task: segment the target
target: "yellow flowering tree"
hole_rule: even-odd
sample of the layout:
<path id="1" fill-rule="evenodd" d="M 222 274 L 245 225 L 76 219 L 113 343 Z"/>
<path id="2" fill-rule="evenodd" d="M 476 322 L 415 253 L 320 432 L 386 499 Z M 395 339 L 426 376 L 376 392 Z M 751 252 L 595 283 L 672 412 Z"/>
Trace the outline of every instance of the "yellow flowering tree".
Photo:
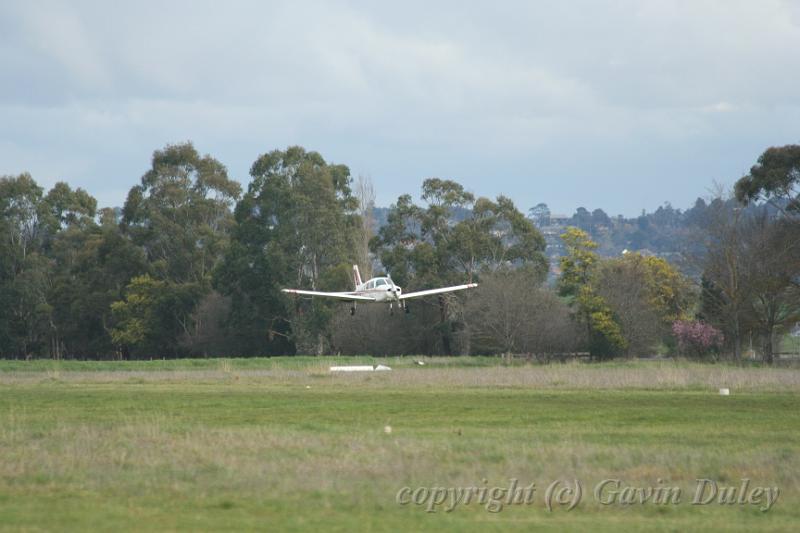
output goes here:
<path id="1" fill-rule="evenodd" d="M 584 323 L 587 329 L 590 353 L 594 357 L 603 358 L 621 354 L 627 347 L 627 342 L 611 309 L 602 297 L 597 293 L 595 281 L 599 257 L 595 251 L 597 244 L 591 240 L 586 232 L 571 226 L 561 236 L 567 252 L 560 262 L 561 274 L 559 281 L 559 293 L 568 298 L 579 320 Z"/>

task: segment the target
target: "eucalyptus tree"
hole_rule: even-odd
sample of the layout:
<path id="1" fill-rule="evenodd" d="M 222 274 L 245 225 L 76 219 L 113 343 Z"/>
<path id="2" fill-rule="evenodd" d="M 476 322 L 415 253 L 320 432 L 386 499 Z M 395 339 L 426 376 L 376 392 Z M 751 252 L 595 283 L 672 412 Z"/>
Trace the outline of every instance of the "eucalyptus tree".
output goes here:
<path id="1" fill-rule="evenodd" d="M 100 211 L 99 224 L 89 218 L 61 230 L 56 236 L 52 245 L 51 256 L 55 264 L 51 293 L 53 309 L 53 321 L 57 327 L 58 341 L 54 346 L 58 355 L 67 357 L 104 358 L 121 355 L 119 348 L 112 340 L 111 333 L 114 324 L 111 304 L 124 298 L 127 286 L 132 278 L 146 272 L 148 267 L 144 252 L 121 232 L 116 216 L 112 209 L 106 208 Z"/>
<path id="2" fill-rule="evenodd" d="M 23 356 L 27 357 L 46 350 L 50 309 L 47 299 L 49 262 L 43 251 L 48 231 L 47 210 L 43 200 L 43 190 L 28 173 L 0 178 L 0 355 L 7 357 Z"/>
<path id="3" fill-rule="evenodd" d="M 59 244 L 64 233 L 74 234 L 93 224 L 97 201 L 81 189 L 72 190 L 66 183 L 59 182 L 45 195 L 43 190 L 28 173 L 0 178 L 0 278 L 0 355 L 29 357 L 42 355 L 61 356 L 63 340 L 56 314 L 54 303 L 58 298 Z M 70 256 L 77 252 L 78 248 L 72 248 Z"/>
<path id="4" fill-rule="evenodd" d="M 231 209 L 241 193 L 241 185 L 229 178 L 225 166 L 209 155 L 201 156 L 190 142 L 168 146 L 154 152 L 151 167 L 142 177 L 140 183 L 129 191 L 123 210 L 122 227 L 125 234 L 144 251 L 148 264 L 148 273 L 154 280 L 164 283 L 158 295 L 168 301 L 160 307 L 162 313 L 156 330 L 147 332 L 141 346 L 156 347 L 166 353 L 149 355 L 177 355 L 191 348 L 194 339 L 203 334 L 204 319 L 195 313 L 198 306 L 211 292 L 212 271 L 226 249 L 233 220 Z M 138 311 L 128 298 L 114 308 L 119 317 L 135 316 Z M 123 320 L 116 328 L 116 339 L 135 338 L 124 334 L 125 324 L 135 324 L 130 320 Z M 126 345 L 128 349 L 138 350 L 136 345 Z"/>
<path id="5" fill-rule="evenodd" d="M 749 174 L 738 180 L 735 186 L 735 194 L 737 199 L 744 204 L 760 200 L 766 200 L 785 214 L 795 216 L 800 216 L 800 145 L 788 145 L 780 147 L 771 147 L 764 151 L 751 169 Z"/>
<path id="6" fill-rule="evenodd" d="M 523 268 L 531 271 L 539 284 L 547 272 L 547 261 L 544 255 L 545 241 L 531 220 L 518 210 L 509 198 L 501 196 L 494 201 L 482 197 L 477 199 L 460 184 L 454 181 L 431 178 L 424 181 L 422 188 L 422 198 L 428 205 L 416 206 L 409 195 L 402 195 L 391 208 L 385 225 L 371 243 L 371 247 L 396 281 L 408 289 L 424 289 L 476 280 L 484 273 L 506 268 Z M 448 353 L 456 352 L 455 338 L 465 327 L 461 307 L 450 304 L 459 301 L 456 295 L 438 297 L 439 322 L 431 327 L 441 338 L 441 351 Z"/>
<path id="7" fill-rule="evenodd" d="M 235 225 L 231 246 L 215 276 L 216 286 L 233 300 L 230 325 L 243 333 L 242 347 L 257 353 L 278 353 L 295 350 L 304 353 L 323 353 L 330 344 L 330 324 L 335 304 L 317 299 L 310 301 L 280 294 L 280 289 L 288 286 L 328 290 L 343 290 L 351 287 L 350 270 L 358 251 L 356 247 L 363 227 L 358 212 L 359 202 L 351 189 L 350 170 L 344 165 L 328 164 L 319 153 L 294 146 L 264 154 L 253 163 L 250 173 L 253 179 L 235 211 Z"/>

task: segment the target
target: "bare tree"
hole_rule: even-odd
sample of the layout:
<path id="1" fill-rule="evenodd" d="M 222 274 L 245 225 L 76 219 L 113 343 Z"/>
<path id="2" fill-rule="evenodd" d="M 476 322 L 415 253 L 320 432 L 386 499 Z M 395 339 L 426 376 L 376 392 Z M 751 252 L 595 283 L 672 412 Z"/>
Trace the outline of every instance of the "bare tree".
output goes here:
<path id="1" fill-rule="evenodd" d="M 772 364 L 775 339 L 775 334 L 794 324 L 800 317 L 800 223 L 788 218 L 781 220 L 770 220 L 766 213 L 762 211 L 746 225 L 744 236 L 744 251 L 748 255 L 746 263 L 749 267 L 747 278 L 749 285 L 750 298 L 748 311 L 763 343 L 763 358 L 766 363 Z"/>
<path id="2" fill-rule="evenodd" d="M 726 341 L 732 349 L 734 360 L 740 360 L 744 325 L 750 294 L 750 286 L 747 280 L 749 271 L 748 256 L 745 252 L 745 243 L 743 236 L 745 222 L 742 208 L 720 198 L 715 198 L 709 206 L 709 223 L 704 236 L 705 255 L 703 261 L 703 278 L 702 296 L 705 314 L 711 311 L 725 335 Z"/>
<path id="3" fill-rule="evenodd" d="M 722 329 L 737 361 L 741 356 L 741 347 L 747 332 L 755 333 L 757 339 L 761 341 L 764 361 L 771 364 L 773 357 L 775 335 L 790 325 L 800 317 L 800 222 L 789 217 L 775 218 L 765 206 L 751 206 L 746 208 L 732 202 L 716 199 L 710 205 L 711 217 L 706 232 L 706 253 L 703 264 L 702 315 Z"/>
<path id="4" fill-rule="evenodd" d="M 180 339 L 181 346 L 187 349 L 190 353 L 207 357 L 212 354 L 217 356 L 228 354 L 230 350 L 226 332 L 224 331 L 223 324 L 230 311 L 231 305 L 231 299 L 213 290 L 204 296 L 191 316 L 191 327 L 184 327 L 184 332 Z"/>
<path id="5" fill-rule="evenodd" d="M 373 183 L 369 176 L 359 175 L 356 180 L 354 193 L 359 203 L 359 213 L 362 223 L 356 246 L 358 256 L 355 259 L 362 270 L 361 273 L 365 280 L 372 277 L 372 264 L 369 253 L 369 242 L 375 234 L 375 221 L 373 211 L 375 204 L 375 193 Z"/>
<path id="6" fill-rule="evenodd" d="M 668 331 L 668 328 L 651 303 L 651 292 L 648 287 L 642 262 L 611 260 L 600 263 L 597 275 L 597 294 L 602 297 L 611 310 L 627 342 L 626 354 L 631 355 L 643 355 L 652 353 L 658 343 Z"/>
<path id="7" fill-rule="evenodd" d="M 385 304 L 371 304 L 359 305 L 355 315 L 351 316 L 342 303 L 332 321 L 331 343 L 334 353 L 347 354 L 365 354 L 378 356 L 395 355 L 434 354 L 442 352 L 439 332 L 435 329 L 438 306 L 435 299 L 433 302 L 420 301 L 415 303 L 411 314 L 397 313 L 392 315 Z"/>
<path id="8" fill-rule="evenodd" d="M 480 288 L 467 300 L 465 316 L 471 336 L 473 349 L 477 353 L 527 353 L 548 354 L 574 351 L 582 340 L 581 329 L 570 318 L 569 308 L 552 292 L 541 288 L 537 277 L 528 271 L 507 270 L 482 277 Z"/>

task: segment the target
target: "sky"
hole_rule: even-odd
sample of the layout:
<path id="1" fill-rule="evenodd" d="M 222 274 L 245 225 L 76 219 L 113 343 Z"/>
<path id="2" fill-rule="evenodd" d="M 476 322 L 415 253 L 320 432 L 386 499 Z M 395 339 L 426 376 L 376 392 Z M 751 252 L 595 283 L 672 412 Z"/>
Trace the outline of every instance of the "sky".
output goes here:
<path id="1" fill-rule="evenodd" d="M 260 154 L 298 144 L 373 180 L 379 205 L 389 206 L 403 192 L 418 196 L 424 178 L 454 178 L 477 196 L 509 195 L 522 210 L 545 201 L 553 212 L 571 214 L 578 206 L 631 216 L 669 202 L 682 209 L 709 195 L 715 183 L 728 187 L 748 171 L 766 147 L 800 143 L 800 2 L 773 0 L 602 1 L 380 2 L 233 1 L 38 2 L 5 0 L 0 5 L 0 176 L 28 171 L 46 189 L 61 180 L 91 192 L 102 206 L 119 206 L 150 165 L 151 153 L 167 144 L 188 141 L 226 165 L 232 178 L 248 184 L 250 166 Z"/>

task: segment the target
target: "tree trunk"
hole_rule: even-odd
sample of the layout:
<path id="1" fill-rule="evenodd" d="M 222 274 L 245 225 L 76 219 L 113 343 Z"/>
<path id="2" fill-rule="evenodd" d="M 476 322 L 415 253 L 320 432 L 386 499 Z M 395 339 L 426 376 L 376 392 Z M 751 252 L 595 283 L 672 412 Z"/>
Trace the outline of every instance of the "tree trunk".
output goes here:
<path id="1" fill-rule="evenodd" d="M 772 328 L 770 328 L 766 335 L 764 346 L 763 360 L 767 365 L 772 365 L 774 361 L 773 348 L 773 335 Z"/>
<path id="2" fill-rule="evenodd" d="M 440 325 L 443 350 L 446 355 L 452 355 L 452 352 L 450 338 L 450 331 L 445 327 L 447 322 L 447 306 L 445 298 L 443 296 L 439 296 L 440 316 Z"/>
<path id="3" fill-rule="evenodd" d="M 316 353 L 317 356 L 320 356 L 324 354 L 324 338 L 322 334 L 318 332 L 317 336 Z"/>
<path id="4" fill-rule="evenodd" d="M 735 362 L 741 362 L 741 338 L 739 320 L 738 314 L 734 320 L 733 330 L 734 354 L 733 352 Z"/>

